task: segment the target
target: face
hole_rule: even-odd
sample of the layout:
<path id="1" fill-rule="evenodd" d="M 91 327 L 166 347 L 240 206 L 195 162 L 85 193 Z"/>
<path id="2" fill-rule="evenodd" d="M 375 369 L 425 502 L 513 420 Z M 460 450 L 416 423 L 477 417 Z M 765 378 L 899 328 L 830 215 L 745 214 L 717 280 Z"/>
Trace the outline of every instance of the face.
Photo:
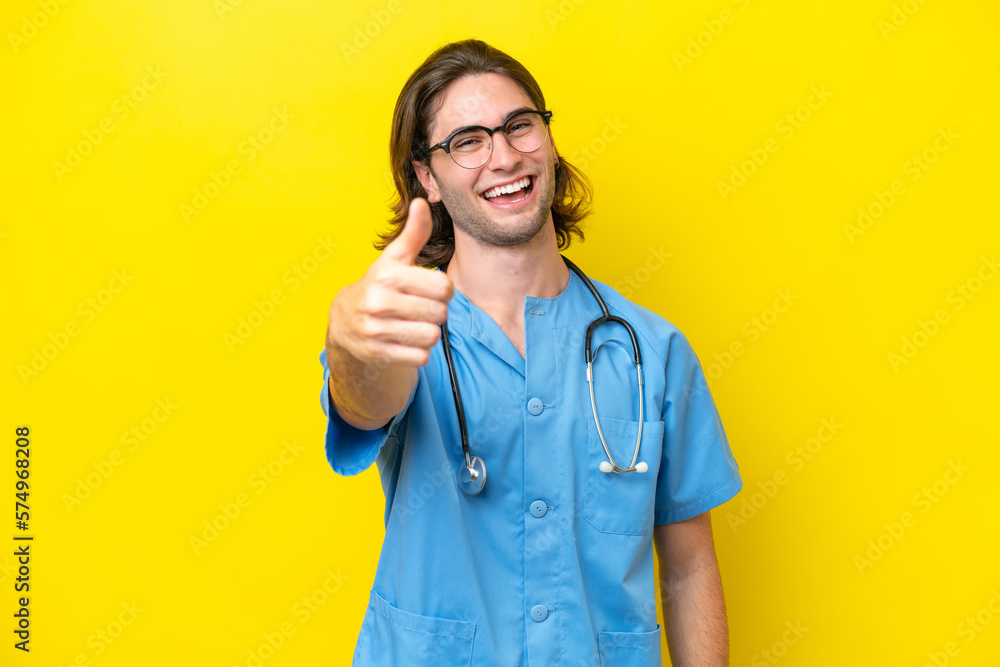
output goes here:
<path id="1" fill-rule="evenodd" d="M 443 202 L 455 225 L 456 240 L 463 233 L 482 245 L 507 247 L 525 244 L 533 239 L 548 225 L 552 225 L 551 209 L 554 200 L 555 182 L 554 166 L 556 154 L 551 132 L 542 147 L 531 153 L 521 153 L 511 147 L 501 131 L 492 135 L 493 151 L 488 163 L 476 169 L 464 169 L 442 150 L 435 150 L 428 158 L 428 165 L 413 164 L 431 203 Z M 530 98 L 520 86 L 507 77 L 493 73 L 464 77 L 452 83 L 444 93 L 439 110 L 433 116 L 429 129 L 431 143 L 442 141 L 460 127 L 479 125 L 492 128 L 501 124 L 515 109 L 534 107 Z M 519 191 L 505 196 L 488 198 L 483 195 L 495 193 L 495 188 L 513 184 L 526 178 L 530 183 Z"/>

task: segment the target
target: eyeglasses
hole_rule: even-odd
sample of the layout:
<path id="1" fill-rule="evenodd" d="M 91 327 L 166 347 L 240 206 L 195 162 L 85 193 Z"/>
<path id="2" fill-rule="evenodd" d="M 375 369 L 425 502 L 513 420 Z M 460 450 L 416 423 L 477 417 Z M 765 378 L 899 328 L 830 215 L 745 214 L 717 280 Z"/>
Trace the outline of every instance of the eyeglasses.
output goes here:
<path id="1" fill-rule="evenodd" d="M 492 135 L 498 131 L 502 131 L 511 147 L 522 153 L 531 153 L 541 148 L 547 138 L 552 111 L 522 110 L 509 115 L 500 126 L 491 129 L 481 126 L 471 126 L 458 129 L 442 141 L 428 149 L 427 155 L 438 149 L 445 151 L 461 167 L 471 169 L 480 167 L 487 163 L 492 155 L 493 147 Z"/>

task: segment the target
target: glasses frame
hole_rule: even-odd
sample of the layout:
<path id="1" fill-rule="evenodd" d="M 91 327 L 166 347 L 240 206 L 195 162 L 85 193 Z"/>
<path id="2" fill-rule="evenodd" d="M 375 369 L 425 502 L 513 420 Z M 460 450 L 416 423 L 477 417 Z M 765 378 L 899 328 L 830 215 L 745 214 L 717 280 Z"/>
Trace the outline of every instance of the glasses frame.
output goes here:
<path id="1" fill-rule="evenodd" d="M 456 130 L 445 139 L 430 147 L 426 152 L 427 159 L 436 150 L 440 149 L 447 153 L 458 166 L 468 169 L 476 169 L 486 164 L 492 156 L 494 144 L 493 139 L 493 134 L 501 130 L 510 145 L 506 132 L 506 126 L 517 116 L 527 113 L 540 115 L 546 127 L 546 135 L 539 147 L 531 151 L 520 151 L 511 144 L 511 148 L 523 154 L 534 152 L 541 148 L 548 136 L 552 111 L 542 111 L 531 109 L 521 109 L 513 112 L 504 119 L 502 124 L 492 129 L 484 126 L 475 125 L 462 127 Z M 449 146 L 450 142 L 459 134 L 472 130 L 484 130 L 490 138 L 490 153 L 484 162 L 476 167 L 466 167 L 458 162 L 451 153 Z"/>

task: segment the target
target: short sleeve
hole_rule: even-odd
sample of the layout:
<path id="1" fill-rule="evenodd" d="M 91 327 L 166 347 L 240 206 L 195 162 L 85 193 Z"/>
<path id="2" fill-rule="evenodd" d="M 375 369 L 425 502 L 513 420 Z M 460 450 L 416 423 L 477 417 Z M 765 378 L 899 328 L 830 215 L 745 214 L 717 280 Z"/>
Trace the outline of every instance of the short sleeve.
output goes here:
<path id="1" fill-rule="evenodd" d="M 678 522 L 698 515 L 731 499 L 742 487 L 738 466 L 733 456 L 699 360 L 684 335 L 678 331 L 671 337 L 666 360 L 666 389 L 664 403 L 664 426 L 663 453 L 657 483 L 654 517 L 654 524 L 658 525 Z"/>
<path id="2" fill-rule="evenodd" d="M 322 408 L 327 417 L 327 426 L 325 444 L 326 456 L 334 471 L 341 475 L 350 476 L 355 475 L 369 468 L 376 459 L 389 438 L 394 437 L 407 414 L 416 394 L 416 386 L 410 395 L 405 408 L 381 429 L 366 430 L 357 428 L 345 422 L 331 405 L 328 381 L 330 373 L 325 350 L 319 355 L 324 371 L 320 400 Z"/>

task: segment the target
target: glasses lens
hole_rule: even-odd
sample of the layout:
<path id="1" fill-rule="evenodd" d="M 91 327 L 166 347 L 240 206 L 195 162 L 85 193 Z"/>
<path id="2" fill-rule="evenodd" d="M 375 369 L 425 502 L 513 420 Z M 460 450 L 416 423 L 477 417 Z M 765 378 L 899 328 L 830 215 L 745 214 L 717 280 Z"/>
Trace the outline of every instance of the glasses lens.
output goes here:
<path id="1" fill-rule="evenodd" d="M 533 152 L 541 147 L 547 136 L 547 126 L 540 115 L 535 113 L 523 113 L 511 118 L 507 124 L 505 133 L 508 141 L 516 150 L 525 153 Z"/>
<path id="2" fill-rule="evenodd" d="M 469 168 L 477 168 L 488 161 L 491 153 L 491 142 L 490 137 L 484 130 L 469 130 L 456 135 L 449 144 L 450 155 L 461 166 Z"/>

